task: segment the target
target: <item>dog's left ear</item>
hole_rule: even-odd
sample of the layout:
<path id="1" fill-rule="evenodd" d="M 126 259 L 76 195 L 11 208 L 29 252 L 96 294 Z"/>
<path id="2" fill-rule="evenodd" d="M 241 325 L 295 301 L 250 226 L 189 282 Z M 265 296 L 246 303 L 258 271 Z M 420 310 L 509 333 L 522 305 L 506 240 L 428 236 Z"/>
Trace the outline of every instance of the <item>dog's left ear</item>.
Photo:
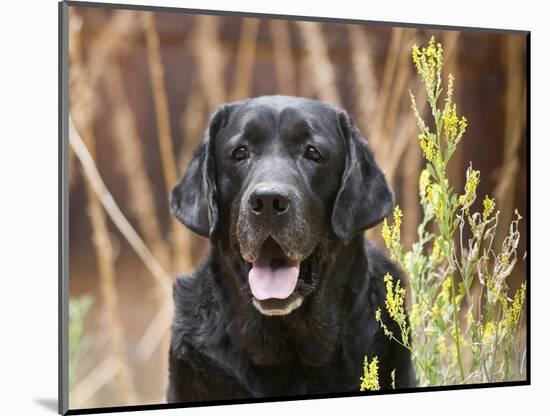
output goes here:
<path id="1" fill-rule="evenodd" d="M 335 234 L 346 244 L 357 234 L 376 225 L 392 212 L 394 204 L 394 196 L 381 170 L 374 160 L 373 152 L 361 136 L 349 115 L 341 110 L 338 115 L 340 128 L 347 147 L 347 153 L 345 169 L 341 179 L 340 188 L 335 200 L 332 215 L 332 224 Z"/>
<path id="2" fill-rule="evenodd" d="M 171 211 L 176 218 L 193 231 L 202 236 L 212 238 L 217 226 L 218 218 L 215 155 L 215 139 L 226 123 L 231 110 L 231 105 L 222 105 L 214 114 L 200 144 L 194 153 L 191 161 L 184 175 L 172 190 L 170 201 Z"/>

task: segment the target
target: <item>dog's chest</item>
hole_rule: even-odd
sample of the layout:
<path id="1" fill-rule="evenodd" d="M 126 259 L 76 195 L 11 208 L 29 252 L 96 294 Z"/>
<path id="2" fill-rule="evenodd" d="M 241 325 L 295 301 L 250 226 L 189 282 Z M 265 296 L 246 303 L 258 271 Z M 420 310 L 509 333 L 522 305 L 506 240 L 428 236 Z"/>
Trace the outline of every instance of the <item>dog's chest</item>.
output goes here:
<path id="1" fill-rule="evenodd" d="M 243 351 L 233 351 L 231 359 L 224 363 L 231 362 L 231 371 L 233 380 L 249 392 L 250 397 L 270 397 L 304 395 L 335 392 L 343 392 L 356 391 L 359 385 L 360 367 L 349 363 L 338 349 L 331 354 L 330 359 L 319 365 L 312 365 L 301 361 L 301 355 L 295 352 L 289 355 L 289 351 L 286 351 L 287 357 L 285 361 L 276 362 L 270 365 L 258 365 L 253 363 L 250 355 Z"/>
<path id="2" fill-rule="evenodd" d="M 359 377 L 347 371 L 336 363 L 333 365 L 320 367 L 320 368 L 301 366 L 297 364 L 291 367 L 266 369 L 259 371 L 259 377 L 255 380 L 259 382 L 253 394 L 258 397 L 273 396 L 300 395 L 353 391 L 357 389 L 358 384 L 355 380 Z"/>

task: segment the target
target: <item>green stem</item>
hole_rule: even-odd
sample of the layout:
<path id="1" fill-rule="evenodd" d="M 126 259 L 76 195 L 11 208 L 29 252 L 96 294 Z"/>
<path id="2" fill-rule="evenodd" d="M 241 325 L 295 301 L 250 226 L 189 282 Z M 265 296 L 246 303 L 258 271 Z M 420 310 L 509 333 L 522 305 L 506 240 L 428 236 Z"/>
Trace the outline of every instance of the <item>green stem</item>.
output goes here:
<path id="1" fill-rule="evenodd" d="M 456 302 L 456 293 L 454 277 L 451 275 L 451 282 L 454 328 L 454 338 L 457 354 L 457 358 L 462 381 L 465 379 L 461 356 L 460 337 L 459 333 L 458 310 L 458 306 Z M 447 201 L 447 195 L 448 191 L 445 179 L 445 165 L 440 166 L 436 166 L 436 171 L 438 178 L 439 184 L 442 190 L 443 198 L 445 205 L 443 212 L 448 213 L 449 209 Z M 439 230 L 442 231 L 441 223 L 445 223 L 445 233 L 442 232 L 443 238 L 449 245 L 449 251 L 451 251 L 452 240 L 452 234 L 450 234 L 450 225 L 448 218 L 454 216 L 454 212 L 449 215 L 445 215 L 441 220 L 440 224 L 438 220 Z M 436 117 L 435 119 L 436 129 L 436 135 L 438 146 L 438 151 L 440 160 L 443 160 L 441 144 L 440 129 L 440 119 Z M 447 252 L 447 257 L 451 263 L 452 259 L 449 252 Z"/>
<path id="2" fill-rule="evenodd" d="M 493 355 L 492 359 L 491 368 L 490 378 L 489 382 L 492 382 L 493 380 L 495 368 L 495 364 L 497 356 L 498 344 L 499 329 L 499 325 L 501 318 L 502 313 L 502 309 L 500 308 L 498 312 L 498 319 L 496 320 L 495 337 L 493 344 Z"/>
<path id="3" fill-rule="evenodd" d="M 412 356 L 414 361 L 417 363 L 422 370 L 427 379 L 430 380 L 430 384 L 433 385 L 433 379 L 431 374 L 432 374 L 426 366 L 424 362 L 418 357 L 416 353 L 408 343 L 406 344 L 400 341 L 392 335 L 391 338 L 392 338 L 399 344 L 405 348 L 408 349 Z"/>
<path id="4" fill-rule="evenodd" d="M 457 358 L 462 381 L 464 381 L 464 373 L 462 364 L 460 344 L 459 328 L 458 315 L 458 306 L 456 302 L 454 275 L 450 277 L 451 281 L 452 300 L 453 306 L 453 315 L 455 330 L 455 335 L 454 337 L 457 354 Z"/>

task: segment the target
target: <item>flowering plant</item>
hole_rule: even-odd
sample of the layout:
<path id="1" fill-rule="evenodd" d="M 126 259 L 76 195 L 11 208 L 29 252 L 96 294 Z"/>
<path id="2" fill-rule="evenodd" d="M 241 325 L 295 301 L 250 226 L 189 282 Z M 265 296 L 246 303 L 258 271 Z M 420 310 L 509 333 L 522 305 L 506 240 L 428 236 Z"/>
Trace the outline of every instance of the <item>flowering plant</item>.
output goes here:
<path id="1" fill-rule="evenodd" d="M 389 331 L 379 308 L 375 316 L 387 336 L 410 351 L 414 362 L 419 386 L 483 383 L 524 379 L 526 351 L 525 337 L 520 336 L 526 293 L 525 282 L 512 296 L 506 282 L 518 260 L 519 222 L 521 218 L 517 211 L 506 236 L 498 248 L 495 236 L 499 217 L 494 200 L 485 195 L 482 212 L 472 212 L 481 173 L 468 166 L 463 194 L 459 195 L 450 184 L 446 174 L 446 168 L 467 128 L 467 118 L 458 115 L 456 105 L 453 101 L 454 77 L 449 74 L 443 108 L 437 105 L 443 90 L 441 76 L 443 61 L 443 47 L 432 38 L 424 49 L 413 45 L 412 60 L 425 87 L 433 121 L 433 130 L 420 116 L 414 95 L 410 94 L 412 109 L 419 128 L 418 139 L 426 164 L 420 175 L 418 189 L 424 216 L 418 228 L 418 239 L 407 252 L 401 242 L 400 229 L 404 216 L 399 206 L 395 207 L 392 224 L 385 219 L 382 229 L 382 236 L 393 260 L 398 263 L 405 273 L 408 284 L 408 291 L 388 273 L 384 278 L 387 290 L 385 305 L 387 316 L 399 326 L 400 334 Z M 375 390 L 380 387 L 373 379 L 378 376 L 378 359 L 374 356 L 371 363 L 365 358 L 361 390 Z M 405 311 L 406 300 L 410 301 L 410 321 Z"/>

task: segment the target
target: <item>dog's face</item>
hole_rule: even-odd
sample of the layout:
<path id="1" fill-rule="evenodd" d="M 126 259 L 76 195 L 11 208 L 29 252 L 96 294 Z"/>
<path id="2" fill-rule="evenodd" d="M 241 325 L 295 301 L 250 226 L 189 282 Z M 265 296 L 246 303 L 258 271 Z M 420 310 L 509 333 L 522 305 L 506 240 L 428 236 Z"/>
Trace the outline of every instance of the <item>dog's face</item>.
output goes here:
<path id="1" fill-rule="evenodd" d="M 172 211 L 183 223 L 197 233 L 225 243 L 246 265 L 247 276 L 241 276 L 247 283 L 255 307 L 265 315 L 284 315 L 301 306 L 305 297 L 314 293 L 322 274 L 318 266 L 326 243 L 334 240 L 346 244 L 361 231 L 378 223 L 393 207 L 393 196 L 371 153 L 346 113 L 324 103 L 301 98 L 275 96 L 257 98 L 222 106 L 212 118 L 209 128 L 186 173 L 172 193 Z"/>

